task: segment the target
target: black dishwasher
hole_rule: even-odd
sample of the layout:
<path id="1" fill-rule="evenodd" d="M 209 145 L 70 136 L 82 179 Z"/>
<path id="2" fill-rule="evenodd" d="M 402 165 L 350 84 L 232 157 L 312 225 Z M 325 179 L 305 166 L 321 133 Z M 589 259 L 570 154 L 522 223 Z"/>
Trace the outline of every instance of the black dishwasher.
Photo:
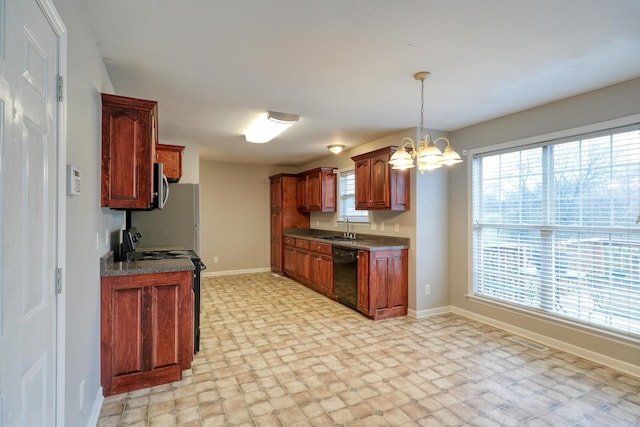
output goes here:
<path id="1" fill-rule="evenodd" d="M 340 303 L 357 310 L 357 250 L 353 249 L 338 247 L 334 245 L 332 250 L 333 258 L 334 282 L 334 291 Z"/>

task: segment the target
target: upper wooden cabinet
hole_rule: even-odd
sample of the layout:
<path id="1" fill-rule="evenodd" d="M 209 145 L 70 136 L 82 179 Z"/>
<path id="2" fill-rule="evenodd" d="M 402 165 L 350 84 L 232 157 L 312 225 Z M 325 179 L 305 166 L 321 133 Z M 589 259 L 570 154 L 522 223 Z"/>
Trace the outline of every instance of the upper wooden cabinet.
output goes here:
<path id="1" fill-rule="evenodd" d="M 157 126 L 157 102 L 106 94 L 102 94 L 102 165 L 101 206 L 122 209 L 148 209 L 153 207 L 153 166 L 156 154 L 155 150 L 158 139 Z"/>
<path id="2" fill-rule="evenodd" d="M 334 168 L 322 167 L 303 172 L 298 175 L 296 197 L 299 211 L 304 212 L 336 212 L 336 174 Z"/>
<path id="3" fill-rule="evenodd" d="M 404 211 L 410 209 L 410 178 L 409 170 L 394 170 L 388 162 L 398 147 L 387 147 L 375 151 L 352 157 L 355 164 L 355 208 L 359 210 L 383 210 Z"/>
<path id="4" fill-rule="evenodd" d="M 156 145 L 157 162 L 163 164 L 163 172 L 169 182 L 177 182 L 181 178 L 183 173 L 182 164 L 182 153 L 185 147 L 183 146 L 163 144 Z"/>

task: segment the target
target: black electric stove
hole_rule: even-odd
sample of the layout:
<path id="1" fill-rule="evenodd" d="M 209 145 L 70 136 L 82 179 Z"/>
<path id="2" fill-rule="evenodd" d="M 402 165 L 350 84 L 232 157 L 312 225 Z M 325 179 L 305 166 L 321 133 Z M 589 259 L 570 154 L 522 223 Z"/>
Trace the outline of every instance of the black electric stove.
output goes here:
<path id="1" fill-rule="evenodd" d="M 198 254 L 192 250 L 168 250 L 166 251 L 133 251 L 128 254 L 128 260 L 133 261 L 158 260 L 171 259 L 190 259 L 194 265 L 193 283 L 192 287 L 194 294 L 194 353 L 198 353 L 200 346 L 200 322 L 201 300 L 201 272 L 205 270 L 206 266 L 201 260 Z"/>

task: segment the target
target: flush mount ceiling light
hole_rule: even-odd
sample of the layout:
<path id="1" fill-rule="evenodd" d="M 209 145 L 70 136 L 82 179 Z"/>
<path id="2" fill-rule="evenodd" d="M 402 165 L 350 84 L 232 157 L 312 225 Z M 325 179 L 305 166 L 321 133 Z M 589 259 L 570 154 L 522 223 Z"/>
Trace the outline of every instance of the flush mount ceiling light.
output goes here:
<path id="1" fill-rule="evenodd" d="M 433 170 L 445 166 L 449 166 L 463 162 L 459 154 L 452 148 L 449 140 L 444 137 L 439 137 L 432 141 L 430 134 L 424 134 L 424 80 L 429 77 L 432 73 L 425 71 L 414 74 L 414 78 L 421 81 L 421 108 L 420 139 L 416 145 L 412 139 L 407 137 L 403 138 L 400 145 L 389 161 L 393 169 L 403 170 L 415 167 L 414 160 L 415 160 L 421 173 L 427 170 Z M 443 143 L 443 149 L 437 148 L 437 143 Z"/>
<path id="2" fill-rule="evenodd" d="M 344 145 L 334 144 L 336 145 L 330 145 L 327 147 L 330 151 L 332 153 L 337 155 L 343 151 L 345 147 Z"/>
<path id="3" fill-rule="evenodd" d="M 287 113 L 269 111 L 264 113 L 254 122 L 252 124 L 245 134 L 245 141 L 253 143 L 267 143 L 299 120 L 299 115 Z"/>

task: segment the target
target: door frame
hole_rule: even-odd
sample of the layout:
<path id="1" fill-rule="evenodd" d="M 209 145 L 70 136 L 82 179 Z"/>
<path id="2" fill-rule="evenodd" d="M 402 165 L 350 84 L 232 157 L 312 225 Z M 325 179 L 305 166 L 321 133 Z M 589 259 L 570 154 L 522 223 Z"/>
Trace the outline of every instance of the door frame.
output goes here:
<path id="1" fill-rule="evenodd" d="M 61 292 L 56 294 L 56 370 L 55 379 L 56 383 L 55 398 L 56 417 L 55 424 L 60 427 L 65 425 L 65 395 L 66 391 L 65 384 L 65 369 L 66 359 L 65 355 L 66 305 L 66 202 L 66 149 L 67 143 L 66 136 L 67 76 L 67 30 L 60 16 L 51 0 L 35 0 L 47 20 L 53 29 L 57 37 L 58 65 L 57 75 L 63 78 L 62 99 L 57 101 L 56 125 L 57 129 L 57 165 L 56 201 L 57 213 L 56 236 L 57 244 L 56 248 L 57 254 L 55 262 L 56 269 L 62 273 L 60 278 Z"/>

